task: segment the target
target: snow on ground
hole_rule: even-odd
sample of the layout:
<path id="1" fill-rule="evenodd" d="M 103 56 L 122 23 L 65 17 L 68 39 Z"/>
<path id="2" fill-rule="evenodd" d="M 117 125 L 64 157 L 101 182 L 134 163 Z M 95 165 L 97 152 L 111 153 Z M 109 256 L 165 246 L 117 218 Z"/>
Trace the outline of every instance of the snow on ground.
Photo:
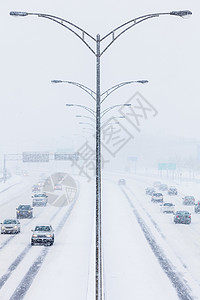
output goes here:
<path id="1" fill-rule="evenodd" d="M 128 300 L 137 299 L 137 300 L 150 299 L 158 300 L 163 299 L 169 299 L 174 300 L 178 298 L 169 280 L 162 270 L 158 262 L 147 243 L 139 226 L 133 215 L 131 208 L 120 189 L 115 187 L 114 184 L 110 189 L 110 183 L 104 183 L 105 190 L 104 197 L 103 211 L 104 219 L 103 229 L 104 257 L 105 285 L 106 299 L 111 299 L 120 300 L 124 299 Z"/>
<path id="2" fill-rule="evenodd" d="M 89 273 L 94 271 L 94 261 L 92 261 L 92 269 L 90 265 L 94 250 L 93 246 L 94 226 L 94 212 L 95 196 L 92 190 L 94 190 L 94 183 L 89 184 L 84 180 L 80 180 L 80 195 L 63 229 L 55 238 L 55 244 L 51 248 L 43 266 L 41 268 L 25 298 L 26 300 L 47 299 L 88 299 L 88 295 L 92 295 L 90 299 L 94 299 L 94 287 L 92 278 L 94 278 L 94 274 Z M 91 283 L 90 289 L 88 289 L 88 283 Z"/>
<path id="3" fill-rule="evenodd" d="M 153 183 L 156 179 L 128 174 L 105 174 L 102 186 L 103 190 L 102 197 L 103 268 L 104 282 L 104 300 L 141 300 L 145 299 L 160 300 L 168 299 L 172 300 L 179 299 L 176 290 L 169 278 L 163 270 L 144 234 L 133 211 L 133 205 L 146 226 L 160 248 L 171 264 L 174 271 L 188 287 L 188 291 L 193 299 L 200 299 L 200 282 L 199 278 L 200 262 L 200 215 L 194 214 L 193 207 L 186 207 L 182 205 L 182 195 L 190 193 L 198 197 L 199 185 L 194 183 L 186 185 L 182 183 L 178 185 L 179 195 L 175 196 L 169 196 L 164 192 L 164 200 L 174 202 L 178 209 L 189 209 L 192 213 L 192 221 L 191 225 L 174 224 L 172 215 L 161 214 L 158 204 L 151 203 L 150 196 L 145 195 L 145 188 Z M 0 300 L 24 299 L 29 300 L 41 299 L 46 300 L 62 299 L 79 300 L 95 300 L 95 265 L 94 241 L 95 225 L 94 221 L 95 193 L 95 182 L 88 183 L 84 177 L 75 176 L 80 188 L 80 193 L 76 202 L 64 207 L 56 207 L 50 204 L 46 207 L 35 207 L 33 220 L 21 220 L 21 233 L 15 236 L 11 235 L 0 236 L 0 258 L 1 262 L 0 275 Z M 31 201 L 31 186 L 34 180 L 30 178 L 24 178 L 23 183 L 15 186 L 0 194 L 0 219 L 10 216 L 14 216 L 16 206 L 22 202 L 26 203 Z M 55 244 L 51 247 L 38 246 L 30 247 L 31 230 L 37 223 L 51 223 L 55 230 Z M 126 187 L 120 187 L 117 183 L 119 178 L 126 178 Z M 165 183 L 176 185 L 171 181 L 161 180 Z"/>

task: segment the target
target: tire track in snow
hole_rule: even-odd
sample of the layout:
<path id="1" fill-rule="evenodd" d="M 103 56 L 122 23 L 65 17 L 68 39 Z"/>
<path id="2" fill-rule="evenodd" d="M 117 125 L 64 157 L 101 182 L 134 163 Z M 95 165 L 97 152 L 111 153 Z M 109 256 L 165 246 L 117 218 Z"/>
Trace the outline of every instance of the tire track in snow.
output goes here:
<path id="1" fill-rule="evenodd" d="M 7 271 L 0 279 L 0 290 L 11 276 L 13 271 L 15 270 L 25 257 L 28 253 L 32 247 L 31 247 L 30 243 L 17 257 L 14 261 L 9 267 Z M 16 237 L 14 236 L 12 236 L 7 240 L 5 242 L 0 249 L 1 249 L 9 243 L 12 238 Z M 52 217 L 51 216 L 50 222 L 56 217 L 59 212 L 60 212 L 61 208 L 60 207 Z M 41 213 L 42 212 L 38 213 L 41 214 Z M 30 223 L 29 221 L 28 225 Z"/>
<path id="2" fill-rule="evenodd" d="M 44 248 L 42 252 L 33 263 L 23 278 L 21 282 L 15 290 L 9 300 L 22 300 L 26 294 L 31 285 L 47 255 L 50 249 L 51 248 Z M 57 227 L 58 228 L 56 231 L 58 235 L 59 233 L 65 224 L 71 213 L 78 197 L 79 192 L 79 188 L 78 187 L 76 197 L 74 201 L 69 209 L 61 220 Z"/>
<path id="3" fill-rule="evenodd" d="M 10 241 L 18 236 L 18 234 L 15 234 L 11 236 L 0 245 L 0 250 L 2 250 Z M 25 228 L 26 228 L 31 222 L 35 220 L 35 217 L 34 217 L 30 219 L 29 222 L 28 222 L 22 227 Z M 36 216 L 36 217 L 40 216 L 41 213 L 42 215 L 42 211 L 40 211 Z"/>
<path id="4" fill-rule="evenodd" d="M 131 207 L 139 225 L 143 232 L 146 239 L 152 250 L 163 270 L 166 274 L 172 283 L 172 284 L 176 290 L 178 297 L 182 300 L 194 300 L 193 296 L 191 296 L 189 290 L 190 290 L 186 282 L 184 282 L 181 278 L 174 270 L 174 268 L 170 261 L 167 258 L 160 247 L 157 243 L 150 231 L 149 229 L 140 215 L 131 201 L 125 189 L 121 188 L 121 189 L 128 201 Z"/>

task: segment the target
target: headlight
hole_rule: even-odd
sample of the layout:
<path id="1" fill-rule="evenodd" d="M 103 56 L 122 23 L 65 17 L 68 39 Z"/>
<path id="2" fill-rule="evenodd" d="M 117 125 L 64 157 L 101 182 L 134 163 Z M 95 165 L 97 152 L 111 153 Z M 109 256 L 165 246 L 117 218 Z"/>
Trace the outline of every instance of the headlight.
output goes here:
<path id="1" fill-rule="evenodd" d="M 33 234 L 32 237 L 37 237 L 37 234 Z"/>
<path id="2" fill-rule="evenodd" d="M 52 234 L 48 234 L 45 236 L 49 237 L 52 237 Z"/>
<path id="3" fill-rule="evenodd" d="M 28 212 L 29 213 L 31 213 L 30 209 Z"/>
<path id="4" fill-rule="evenodd" d="M 3 226 L 0 228 L 5 229 L 5 227 Z"/>
<path id="5" fill-rule="evenodd" d="M 17 229 L 17 226 L 14 226 L 15 229 Z"/>

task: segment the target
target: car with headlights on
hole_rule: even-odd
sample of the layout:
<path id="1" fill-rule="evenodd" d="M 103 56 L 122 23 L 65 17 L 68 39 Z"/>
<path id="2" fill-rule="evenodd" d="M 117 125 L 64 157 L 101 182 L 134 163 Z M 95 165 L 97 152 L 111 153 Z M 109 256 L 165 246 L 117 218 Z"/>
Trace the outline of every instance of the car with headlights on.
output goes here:
<path id="1" fill-rule="evenodd" d="M 35 193 L 32 197 L 32 204 L 33 208 L 35 206 L 46 206 L 48 201 L 48 197 L 45 192 L 41 193 Z"/>
<path id="2" fill-rule="evenodd" d="M 54 185 L 54 190 L 62 190 L 62 184 L 57 183 L 55 184 Z"/>
<path id="3" fill-rule="evenodd" d="M 51 245 L 49 246 L 53 245 L 54 241 L 54 231 L 52 227 L 53 226 L 46 224 L 48 225 L 37 225 L 33 231 L 31 239 L 31 244 L 32 246 L 36 244 Z"/>
<path id="4" fill-rule="evenodd" d="M 160 207 L 160 212 L 165 213 L 173 213 L 174 215 L 175 211 L 175 205 L 172 203 L 164 202 L 166 203 L 161 204 Z"/>
<path id="5" fill-rule="evenodd" d="M 179 223 L 184 224 L 190 224 L 191 222 L 191 213 L 187 211 L 177 211 L 174 216 L 174 222 L 175 224 Z"/>
<path id="6" fill-rule="evenodd" d="M 163 203 L 163 194 L 161 193 L 153 193 L 152 196 L 151 201 L 154 202 L 159 202 Z"/>
<path id="7" fill-rule="evenodd" d="M 194 205 L 195 204 L 195 200 L 194 196 L 186 196 L 182 198 L 183 200 L 183 205 Z"/>
<path id="8" fill-rule="evenodd" d="M 20 232 L 20 224 L 19 220 L 15 219 L 5 219 L 1 225 L 1 234 L 11 233 L 15 233 L 16 234 Z"/>
<path id="9" fill-rule="evenodd" d="M 125 179 L 119 179 L 118 184 L 119 185 L 126 185 L 126 183 Z"/>
<path id="10" fill-rule="evenodd" d="M 40 188 L 37 184 L 35 185 L 33 185 L 32 188 L 32 192 L 40 192 L 41 189 Z"/>
<path id="11" fill-rule="evenodd" d="M 26 204 L 23 204 L 19 205 L 16 209 L 16 215 L 17 219 L 22 218 L 32 218 L 33 216 L 33 207 L 32 209 L 31 205 Z"/>

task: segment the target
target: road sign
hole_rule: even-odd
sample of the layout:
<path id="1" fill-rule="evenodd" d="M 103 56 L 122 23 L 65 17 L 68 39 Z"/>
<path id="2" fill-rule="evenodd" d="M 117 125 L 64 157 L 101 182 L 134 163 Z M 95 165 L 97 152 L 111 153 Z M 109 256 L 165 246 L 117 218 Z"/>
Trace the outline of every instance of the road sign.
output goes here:
<path id="1" fill-rule="evenodd" d="M 168 170 L 176 170 L 176 164 L 174 163 L 168 163 Z"/>
<path id="2" fill-rule="evenodd" d="M 161 170 L 176 170 L 176 164 L 174 163 L 158 163 L 158 169 Z"/>
<path id="3" fill-rule="evenodd" d="M 47 152 L 23 152 L 22 154 L 22 158 L 23 162 L 49 162 L 49 153 Z"/>
<path id="4" fill-rule="evenodd" d="M 137 159 L 139 158 L 135 157 L 131 156 L 133 157 L 128 157 L 128 160 L 131 161 L 137 161 Z"/>
<path id="5" fill-rule="evenodd" d="M 79 156 L 78 153 L 68 154 L 70 153 L 55 153 L 54 155 L 54 159 L 58 161 L 66 161 L 71 160 L 69 161 L 73 160 L 77 161 L 79 160 Z"/>

